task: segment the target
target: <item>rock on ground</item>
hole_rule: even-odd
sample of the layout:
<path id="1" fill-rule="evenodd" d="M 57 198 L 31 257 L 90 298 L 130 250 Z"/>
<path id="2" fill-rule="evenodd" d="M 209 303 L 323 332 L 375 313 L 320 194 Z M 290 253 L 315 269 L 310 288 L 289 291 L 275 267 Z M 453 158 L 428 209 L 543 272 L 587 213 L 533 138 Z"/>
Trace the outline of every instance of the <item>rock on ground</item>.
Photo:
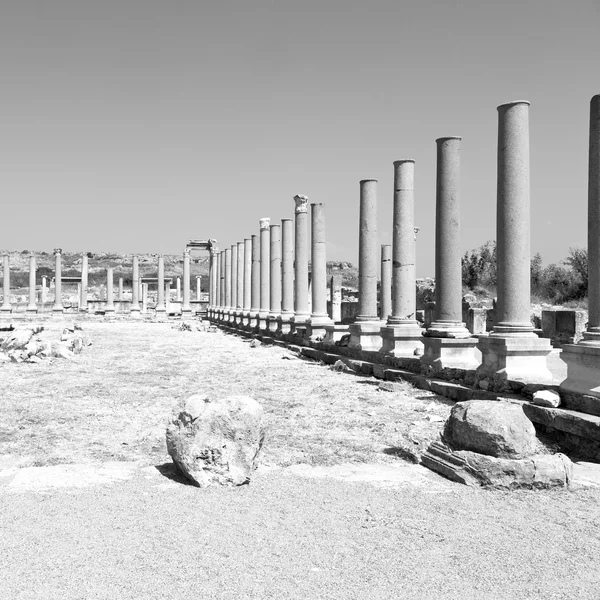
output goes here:
<path id="1" fill-rule="evenodd" d="M 446 423 L 443 435 L 444 440 L 453 450 L 467 450 L 499 458 L 519 459 L 534 455 L 539 447 L 534 426 L 524 413 L 521 405 L 498 401 L 472 400 L 458 403 L 453 407 L 449 418 Z"/>
<path id="2" fill-rule="evenodd" d="M 265 432 L 262 406 L 250 397 L 240 396 L 233 396 L 220 401 L 212 401 L 204 394 L 196 394 L 187 399 L 184 409 L 174 413 L 166 432 L 167 449 L 174 462 L 187 478 L 200 487 L 206 487 L 213 484 L 230 485 L 239 485 L 250 482 L 252 473 L 256 469 L 258 456 L 263 445 Z"/>
<path id="3" fill-rule="evenodd" d="M 557 392 L 550 390 L 538 390 L 533 395 L 533 402 L 535 405 L 553 408 L 560 406 L 561 400 L 560 396 Z"/>

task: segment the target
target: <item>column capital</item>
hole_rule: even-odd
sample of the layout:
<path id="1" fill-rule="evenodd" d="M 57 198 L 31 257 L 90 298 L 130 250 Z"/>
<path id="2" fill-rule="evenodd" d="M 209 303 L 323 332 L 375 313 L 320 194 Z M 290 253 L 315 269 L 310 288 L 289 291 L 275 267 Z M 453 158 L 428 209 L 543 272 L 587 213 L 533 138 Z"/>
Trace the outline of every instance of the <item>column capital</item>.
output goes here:
<path id="1" fill-rule="evenodd" d="M 268 216 L 267 218 L 263 218 L 259 219 L 260 228 L 261 232 L 263 230 L 268 230 L 270 226 L 270 219 Z"/>
<path id="2" fill-rule="evenodd" d="M 438 144 L 448 141 L 455 140 L 461 141 L 463 137 L 457 136 L 446 136 L 444 137 L 440 137 L 434 141 Z"/>
<path id="3" fill-rule="evenodd" d="M 183 253 L 184 257 L 189 257 L 190 255 L 190 250 L 189 248 L 185 248 Z"/>
<path id="4" fill-rule="evenodd" d="M 60 248 L 55 248 L 53 251 L 53 252 L 55 255 L 60 254 L 62 253 L 62 249 Z"/>
<path id="5" fill-rule="evenodd" d="M 497 107 L 498 112 L 499 111 L 507 109 L 513 106 L 519 105 L 523 105 L 530 106 L 531 104 L 529 101 L 525 100 L 516 100 L 518 101 L 514 101 L 502 104 Z"/>
<path id="6" fill-rule="evenodd" d="M 295 214 L 304 213 L 308 213 L 308 200 L 307 196 L 303 195 L 294 195 L 295 207 Z"/>

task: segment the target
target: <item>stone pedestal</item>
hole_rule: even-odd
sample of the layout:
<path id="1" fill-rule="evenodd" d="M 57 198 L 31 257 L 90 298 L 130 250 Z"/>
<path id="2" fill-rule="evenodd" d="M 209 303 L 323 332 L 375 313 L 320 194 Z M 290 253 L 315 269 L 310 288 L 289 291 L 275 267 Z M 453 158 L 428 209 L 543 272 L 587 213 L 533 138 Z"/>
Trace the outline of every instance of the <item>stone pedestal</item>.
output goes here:
<path id="1" fill-rule="evenodd" d="M 264 218 L 259 220 L 260 228 L 260 306 L 258 314 L 258 327 L 260 331 L 265 332 L 268 330 L 268 325 L 267 320 L 270 310 L 270 218 Z"/>
<path id="2" fill-rule="evenodd" d="M 479 366 L 479 362 L 475 354 L 475 348 L 478 340 L 475 338 L 423 337 L 424 348 L 424 352 L 420 359 L 422 365 L 431 369 L 435 372 L 447 368 L 453 369 L 453 368 L 473 370 Z"/>
<path id="3" fill-rule="evenodd" d="M 334 323 L 325 327 L 325 335 L 324 342 L 328 344 L 334 344 L 342 339 L 343 336 L 349 334 L 349 324 Z"/>
<path id="4" fill-rule="evenodd" d="M 33 314 L 37 313 L 36 294 L 36 262 L 35 255 L 31 254 L 30 259 L 29 284 L 29 301 L 26 309 L 26 313 Z"/>
<path id="5" fill-rule="evenodd" d="M 530 197 L 529 158 L 529 103 L 521 101 L 498 106 L 499 123 L 498 128 L 497 240 L 498 256 L 498 290 L 497 317 L 492 333 L 487 337 L 480 337 L 478 346 L 482 354 L 482 363 L 477 372 L 477 378 L 507 379 L 527 382 L 549 382 L 553 378 L 547 367 L 546 358 L 551 350 L 550 340 L 538 338 L 530 321 Z"/>
<path id="6" fill-rule="evenodd" d="M 415 269 L 415 244 L 416 234 L 414 224 L 414 161 L 410 159 L 394 161 L 394 184 L 392 270 L 392 313 L 389 317 L 386 325 L 381 327 L 382 343 L 380 353 L 395 357 L 421 355 L 423 350 L 422 331 L 416 318 Z"/>
<path id="7" fill-rule="evenodd" d="M 377 351 L 381 349 L 382 345 L 381 332 L 382 324 L 379 320 L 373 321 L 361 321 L 350 324 L 349 329 L 351 336 L 349 345 L 354 348 L 369 351 Z"/>
<path id="8" fill-rule="evenodd" d="M 64 311 L 62 304 L 62 282 L 61 257 L 62 249 L 54 249 L 55 259 L 55 297 L 54 304 L 52 309 L 53 313 L 63 313 Z"/>
<path id="9" fill-rule="evenodd" d="M 295 206 L 295 243 L 294 250 L 295 254 L 294 269 L 294 315 L 293 320 L 294 326 L 304 324 L 310 316 L 309 303 L 309 270 L 308 266 L 309 258 L 308 204 L 308 200 L 306 196 L 297 194 L 294 198 Z"/>
<path id="10" fill-rule="evenodd" d="M 567 364 L 567 377 L 560 385 L 561 389 L 570 392 L 576 392 L 600 398 L 600 95 L 595 95 L 590 102 L 588 187 L 588 305 L 589 309 L 587 331 L 583 332 L 583 338 L 577 345 L 564 345 L 560 358 Z"/>

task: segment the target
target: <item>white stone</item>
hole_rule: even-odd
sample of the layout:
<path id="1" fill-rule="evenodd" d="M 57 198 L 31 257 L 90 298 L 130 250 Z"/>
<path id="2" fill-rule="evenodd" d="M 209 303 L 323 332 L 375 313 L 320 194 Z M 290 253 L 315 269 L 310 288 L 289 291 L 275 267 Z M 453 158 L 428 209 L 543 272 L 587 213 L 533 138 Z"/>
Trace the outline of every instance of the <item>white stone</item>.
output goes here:
<path id="1" fill-rule="evenodd" d="M 533 396 L 533 402 L 535 405 L 556 408 L 560 405 L 561 401 L 560 395 L 558 393 L 551 390 L 540 390 L 535 392 Z"/>

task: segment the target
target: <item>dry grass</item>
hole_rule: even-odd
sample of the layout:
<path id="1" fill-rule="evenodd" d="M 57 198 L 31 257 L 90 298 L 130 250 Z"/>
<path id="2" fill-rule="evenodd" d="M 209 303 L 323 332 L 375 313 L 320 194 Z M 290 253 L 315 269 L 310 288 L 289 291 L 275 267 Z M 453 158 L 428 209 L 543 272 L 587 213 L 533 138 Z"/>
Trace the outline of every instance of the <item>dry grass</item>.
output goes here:
<path id="1" fill-rule="evenodd" d="M 255 397 L 265 408 L 269 429 L 263 462 L 282 466 L 297 463 L 332 464 L 350 461 L 384 462 L 417 456 L 428 442 L 436 438 L 452 403 L 406 384 L 394 393 L 379 390 L 377 380 L 334 371 L 322 365 L 296 358 L 286 350 L 275 347 L 250 348 L 246 340 L 221 333 L 181 332 L 164 323 L 82 322 L 94 344 L 69 361 L 58 359 L 37 364 L 1 363 L 0 372 L 0 453 L 28 457 L 27 464 L 40 465 L 109 460 L 139 460 L 150 465 L 167 459 L 164 437 L 165 427 L 172 410 L 194 392 L 203 391 L 215 399 L 236 393 Z M 43 335 L 57 340 L 64 323 L 51 320 Z"/>

